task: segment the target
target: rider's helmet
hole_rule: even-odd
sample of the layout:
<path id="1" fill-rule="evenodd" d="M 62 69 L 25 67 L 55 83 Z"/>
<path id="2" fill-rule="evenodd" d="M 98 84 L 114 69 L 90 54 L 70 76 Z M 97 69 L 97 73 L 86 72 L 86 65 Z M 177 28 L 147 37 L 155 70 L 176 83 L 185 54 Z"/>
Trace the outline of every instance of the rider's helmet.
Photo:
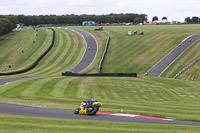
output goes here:
<path id="1" fill-rule="evenodd" d="M 96 98 L 92 98 L 92 100 L 90 101 L 97 102 Z"/>
<path id="2" fill-rule="evenodd" d="M 85 106 L 86 104 L 86 102 L 82 102 L 81 105 L 81 106 Z"/>

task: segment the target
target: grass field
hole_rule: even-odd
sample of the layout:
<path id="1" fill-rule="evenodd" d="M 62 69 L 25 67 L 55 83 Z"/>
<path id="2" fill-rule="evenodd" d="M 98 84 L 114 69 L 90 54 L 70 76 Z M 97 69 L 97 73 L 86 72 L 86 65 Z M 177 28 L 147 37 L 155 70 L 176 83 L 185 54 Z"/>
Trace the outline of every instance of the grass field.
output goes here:
<path id="1" fill-rule="evenodd" d="M 79 106 L 81 101 L 86 99 L 90 99 L 94 97 L 103 102 L 104 104 L 101 109 L 101 111 L 116 112 L 120 112 L 121 108 L 124 108 L 124 112 L 127 113 L 143 114 L 153 116 L 157 116 L 171 118 L 181 120 L 200 121 L 200 117 L 199 113 L 200 107 L 199 103 L 200 101 L 200 83 L 196 82 L 184 82 L 186 81 L 168 79 L 147 77 L 147 78 L 114 78 L 109 77 L 105 78 L 85 77 L 64 77 L 56 76 L 54 77 L 45 77 L 28 79 L 15 82 L 1 87 L 0 92 L 0 102 L 16 103 L 44 107 L 65 109 L 72 110 Z"/>
<path id="2" fill-rule="evenodd" d="M 60 72 L 64 72 L 68 70 L 78 63 L 82 57 L 86 47 L 82 37 L 78 34 L 64 29 L 55 29 L 56 33 L 56 37 L 54 46 L 50 52 L 47 55 L 35 69 L 25 74 L 28 75 L 50 75 L 59 74 Z"/>
<path id="3" fill-rule="evenodd" d="M 186 71 L 181 75 L 177 78 L 179 79 L 190 80 L 194 81 L 198 81 L 199 83 L 200 79 L 200 71 L 199 70 L 200 66 L 200 62 L 197 63 L 191 68 Z"/>
<path id="4" fill-rule="evenodd" d="M 184 39 L 190 35 L 199 34 L 200 25 L 170 25 L 162 26 L 164 25 L 159 26 L 119 26 L 118 27 L 114 26 L 108 26 L 104 27 L 104 33 L 111 37 L 111 41 L 103 68 L 103 72 L 135 72 L 142 75 L 161 59 L 163 57 L 175 47 Z M 184 59 L 184 64 L 178 63 L 176 67 L 180 68 L 192 61 L 189 56 L 193 55 L 193 58 L 199 56 L 199 52 L 194 52 L 200 49 L 197 43 L 196 46 L 192 48 L 192 52 L 187 52 L 191 54 L 187 56 L 186 54 L 187 58 L 183 57 Z M 127 36 L 127 31 L 134 31 L 136 30 L 140 32 L 144 32 L 144 36 Z M 93 30 L 95 27 L 80 27 L 83 29 L 88 29 Z M 175 73 L 176 69 L 170 73 Z M 163 77 L 171 77 L 167 75 Z M 198 47 L 198 49 L 195 48 Z"/>
<path id="5" fill-rule="evenodd" d="M 109 36 L 111 37 L 111 41 L 107 56 L 105 61 L 103 65 L 103 72 L 136 72 L 140 76 L 144 74 L 148 70 L 164 56 L 183 40 L 185 38 L 190 35 L 199 33 L 200 25 L 173 25 L 169 26 L 110 26 L 106 26 L 103 31 L 99 31 L 95 32 L 94 29 L 96 27 L 74 27 L 77 28 L 83 29 L 94 35 L 97 40 L 99 45 L 99 49 L 97 57 L 93 63 L 88 69 L 94 66 L 95 68 L 92 72 L 98 72 L 98 66 L 104 50 L 107 38 Z M 31 72 L 24 74 L 27 75 L 38 75 L 42 74 L 46 75 L 51 74 L 57 74 L 68 70 L 78 63 L 82 56 L 85 48 L 85 43 L 83 39 L 79 34 L 63 29 L 56 29 L 56 45 L 51 51 L 46 58 L 41 62 L 37 68 Z M 174 63 L 162 76 L 171 78 L 179 71 L 186 66 L 199 57 L 199 42 L 198 42 L 193 46 Z M 127 36 L 127 31 L 132 31 L 136 30 L 140 32 L 144 32 L 145 36 Z M 182 78 L 192 80 L 195 75 L 191 75 L 191 78 Z M 192 73 L 196 73 L 196 69 L 191 69 Z M 49 40 L 51 40 L 51 35 L 49 35 Z M 79 55 L 78 57 L 74 56 L 75 54 Z M 5 65 L 7 67 L 9 63 Z"/>
<path id="6" fill-rule="evenodd" d="M 130 123 L 108 122 L 87 121 L 75 120 L 51 119 L 43 118 L 26 117 L 22 116 L 20 116 L 0 115 L 0 132 L 5 133 L 17 132 L 24 133 L 22 132 L 30 133 L 28 132 L 35 133 L 64 133 L 68 132 L 73 133 L 104 133 L 114 133 L 112 132 L 119 133 L 170 133 L 199 133 L 200 127 L 198 126 L 192 126 L 170 125 L 164 125 L 144 124 Z"/>
<path id="7" fill-rule="evenodd" d="M 59 72 L 64 72 L 68 70 L 74 66 L 79 62 L 82 57 L 86 47 L 85 43 L 80 35 L 74 32 L 68 30 L 62 29 L 55 29 L 56 33 L 56 37 L 54 46 L 50 51 L 43 59 L 38 65 L 37 67 L 30 71 L 23 74 L 18 75 L 14 75 L 14 77 L 18 76 L 43 75 L 53 75 L 61 73 Z M 50 31 L 48 34 L 48 39 L 46 43 L 49 44 L 49 45 L 44 45 L 46 46 L 41 49 L 42 53 L 37 55 L 40 56 L 49 46 L 50 45 L 52 40 L 53 32 Z M 4 78 L 7 76 L 4 76 L 0 78 Z M 34 58 L 36 58 L 35 55 Z M 17 58 L 16 61 L 18 61 Z M 28 61 L 29 63 L 31 62 L 29 61 Z"/>

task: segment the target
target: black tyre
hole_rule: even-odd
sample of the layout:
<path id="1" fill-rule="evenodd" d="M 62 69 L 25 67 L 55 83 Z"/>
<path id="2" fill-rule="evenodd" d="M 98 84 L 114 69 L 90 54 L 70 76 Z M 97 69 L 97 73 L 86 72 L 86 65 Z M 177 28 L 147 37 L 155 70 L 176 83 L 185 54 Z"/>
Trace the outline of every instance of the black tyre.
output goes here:
<path id="1" fill-rule="evenodd" d="M 77 108 L 74 112 L 74 114 L 79 114 L 79 110 L 81 109 Z"/>
<path id="2" fill-rule="evenodd" d="M 87 115 L 95 115 L 97 113 L 98 109 L 96 106 L 92 106 L 94 107 L 90 107 L 94 109 L 90 111 L 87 111 Z"/>

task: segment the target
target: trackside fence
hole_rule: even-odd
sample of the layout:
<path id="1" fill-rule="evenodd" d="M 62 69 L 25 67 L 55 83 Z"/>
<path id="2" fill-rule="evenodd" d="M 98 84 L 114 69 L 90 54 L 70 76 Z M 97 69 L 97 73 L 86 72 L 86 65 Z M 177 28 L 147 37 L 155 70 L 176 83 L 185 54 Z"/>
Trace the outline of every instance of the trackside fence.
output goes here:
<path id="1" fill-rule="evenodd" d="M 65 72 L 60 74 L 62 76 L 77 76 L 82 77 L 80 76 L 89 77 L 107 77 L 105 76 L 110 77 L 137 77 L 137 73 L 99 73 L 87 74 L 75 73 L 69 72 Z"/>

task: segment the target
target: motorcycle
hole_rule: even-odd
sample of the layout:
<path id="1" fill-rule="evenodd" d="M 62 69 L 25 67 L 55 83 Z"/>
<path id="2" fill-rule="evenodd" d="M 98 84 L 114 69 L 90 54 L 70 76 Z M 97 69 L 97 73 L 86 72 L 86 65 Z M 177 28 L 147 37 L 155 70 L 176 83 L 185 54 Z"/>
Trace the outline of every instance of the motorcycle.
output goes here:
<path id="1" fill-rule="evenodd" d="M 78 114 L 89 115 L 96 115 L 97 111 L 99 110 L 100 106 L 104 105 L 103 104 L 102 102 L 91 102 L 93 103 L 86 102 L 84 103 L 82 102 L 81 106 L 74 111 L 74 114 Z"/>

